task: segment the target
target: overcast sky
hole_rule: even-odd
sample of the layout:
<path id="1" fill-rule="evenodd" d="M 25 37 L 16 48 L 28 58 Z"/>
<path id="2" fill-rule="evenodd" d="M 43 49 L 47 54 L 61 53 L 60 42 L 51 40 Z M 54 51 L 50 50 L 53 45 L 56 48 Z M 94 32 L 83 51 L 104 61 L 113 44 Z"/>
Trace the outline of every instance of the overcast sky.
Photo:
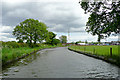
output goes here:
<path id="1" fill-rule="evenodd" d="M 70 31 L 70 35 L 68 41 L 68 42 L 79 41 L 79 40 L 83 41 L 87 40 L 88 41 L 97 41 L 97 36 L 92 36 L 92 35 L 85 32 L 85 25 L 88 19 L 89 15 L 90 14 L 84 14 L 84 11 L 79 4 L 78 5 L 79 0 L 34 0 L 3 0 L 2 5 L 1 7 L 1 1 L 0 4 L 0 8 L 2 8 L 2 10 L 0 9 L 2 13 L 0 21 L 0 41 L 9 41 L 16 40 L 14 36 L 12 34 L 13 28 L 18 24 L 26 19 L 30 18 L 37 19 L 42 22 L 43 22 L 48 26 L 48 30 L 51 31 L 52 31 L 57 34 L 56 38 L 58 38 L 62 35 L 64 35 L 68 36 L 68 30 Z M 101 41 L 114 41 L 118 40 L 118 37 L 112 36 L 108 38 Z M 2 24 L 1 22 L 2 19 Z"/>

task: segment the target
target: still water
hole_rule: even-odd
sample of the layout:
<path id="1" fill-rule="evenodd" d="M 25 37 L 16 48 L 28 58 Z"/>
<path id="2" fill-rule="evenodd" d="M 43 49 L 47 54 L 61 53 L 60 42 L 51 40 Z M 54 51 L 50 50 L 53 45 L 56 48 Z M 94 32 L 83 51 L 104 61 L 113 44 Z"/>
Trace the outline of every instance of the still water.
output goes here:
<path id="1" fill-rule="evenodd" d="M 67 47 L 59 47 L 61 48 L 57 48 L 45 49 L 40 51 L 16 62 L 15 63 L 10 65 L 6 68 L 3 71 L 3 77 L 6 78 L 115 78 L 119 76 L 120 74 L 120 68 L 119 68 L 116 66 L 105 62 L 101 60 L 93 59 L 95 58 L 90 57 L 74 52 L 68 50 Z"/>

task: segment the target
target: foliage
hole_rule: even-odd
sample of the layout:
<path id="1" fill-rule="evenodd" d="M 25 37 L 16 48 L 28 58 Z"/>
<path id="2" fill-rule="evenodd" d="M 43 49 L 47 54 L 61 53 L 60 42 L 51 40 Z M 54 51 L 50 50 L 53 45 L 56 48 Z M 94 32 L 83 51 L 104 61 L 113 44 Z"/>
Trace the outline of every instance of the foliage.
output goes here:
<path id="1" fill-rule="evenodd" d="M 59 38 L 62 44 L 63 43 L 67 43 L 67 36 L 63 35 L 60 37 Z"/>
<path id="2" fill-rule="evenodd" d="M 80 4 L 83 9 L 84 9 L 85 13 L 91 13 L 87 23 L 86 26 L 87 26 L 86 29 L 87 32 L 91 32 L 92 35 L 98 35 L 98 40 L 100 43 L 100 40 L 106 37 L 109 37 L 112 33 L 115 34 L 120 33 L 120 11 L 119 13 L 120 7 L 120 1 L 112 2 L 108 1 L 108 2 L 105 0 L 100 0 L 102 1 L 90 2 L 83 2 Z"/>
<path id="3" fill-rule="evenodd" d="M 88 43 L 86 39 L 85 43 L 87 44 Z"/>
<path id="4" fill-rule="evenodd" d="M 60 40 L 58 39 L 53 39 L 52 44 L 52 45 L 56 45 L 60 43 Z"/>
<path id="5" fill-rule="evenodd" d="M 24 43 L 22 39 L 19 39 L 18 43 Z"/>
<path id="6" fill-rule="evenodd" d="M 55 39 L 56 35 L 56 34 L 52 32 L 48 32 L 47 36 L 45 40 L 46 40 L 46 44 L 56 45 L 60 43 L 60 40 L 59 39 Z"/>
<path id="7" fill-rule="evenodd" d="M 55 34 L 52 32 L 48 32 L 46 39 L 45 39 L 47 44 L 52 44 L 53 39 L 55 38 L 56 34 Z"/>
<path id="8" fill-rule="evenodd" d="M 2 42 L 2 47 L 9 48 L 15 48 L 24 47 L 28 47 L 28 44 L 24 43 L 18 43 L 14 41 L 9 41 L 7 42 Z"/>
<path id="9" fill-rule="evenodd" d="M 39 20 L 30 19 L 26 19 L 26 20 L 22 22 L 14 28 L 13 35 L 18 38 L 15 39 L 19 39 L 20 41 L 20 39 L 24 41 L 25 39 L 27 42 L 27 44 L 28 42 L 31 47 L 32 43 L 33 41 L 35 45 L 37 41 L 42 42 L 46 37 L 46 35 L 48 31 L 47 32 L 47 27 L 44 23 L 37 21 Z"/>
<path id="10" fill-rule="evenodd" d="M 76 41 L 75 44 L 77 45 L 79 43 L 85 43 L 82 41 Z M 87 39 L 85 42 L 86 44 Z"/>
<path id="11" fill-rule="evenodd" d="M 40 49 L 49 48 L 59 47 L 64 46 L 60 44 L 56 45 L 52 45 L 40 44 L 35 44 L 39 47 L 32 47 L 34 48 L 28 47 L 23 47 L 15 48 L 3 47 L 2 50 L 2 64 L 4 64 L 8 61 L 15 60 L 15 59 L 20 57 L 24 55 L 30 54 L 32 52 Z M 22 43 L 21 43 L 19 44 L 24 44 Z M 4 43 L 5 43 L 5 42 L 4 41 Z"/>

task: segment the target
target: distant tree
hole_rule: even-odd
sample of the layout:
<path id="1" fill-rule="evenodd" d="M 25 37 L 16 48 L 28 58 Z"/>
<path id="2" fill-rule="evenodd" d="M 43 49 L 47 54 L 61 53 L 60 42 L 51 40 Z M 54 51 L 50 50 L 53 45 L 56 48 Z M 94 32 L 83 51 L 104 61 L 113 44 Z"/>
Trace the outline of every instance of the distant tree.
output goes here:
<path id="1" fill-rule="evenodd" d="M 67 36 L 62 35 L 60 38 L 59 36 L 59 38 L 62 44 L 63 43 L 67 43 Z"/>
<path id="2" fill-rule="evenodd" d="M 52 32 L 48 32 L 46 39 L 45 39 L 47 44 L 52 44 L 53 40 L 54 38 L 55 40 L 56 34 Z"/>
<path id="3" fill-rule="evenodd" d="M 24 40 L 28 41 L 26 42 L 29 43 L 30 47 L 33 41 L 35 45 L 37 41 L 41 42 L 42 41 L 45 39 L 48 32 L 47 27 L 43 22 L 39 22 L 38 20 L 30 19 L 26 19 L 26 20 L 22 22 L 14 28 L 13 35 L 18 38 L 15 38 L 19 40 L 22 39 L 24 42 Z"/>
<path id="4" fill-rule="evenodd" d="M 85 43 L 87 44 L 88 43 L 86 39 Z"/>
<path id="5" fill-rule="evenodd" d="M 96 0 L 96 2 L 92 2 L 88 1 L 89 2 L 84 2 L 84 0 L 80 3 L 80 4 L 82 8 L 83 10 L 84 8 L 85 13 L 90 13 L 90 16 L 86 25 L 87 26 L 86 29 L 87 32 L 91 32 L 92 35 L 98 35 L 98 42 L 100 42 L 100 40 L 106 37 L 108 37 L 112 34 L 120 34 L 120 2 L 119 0 L 115 2 L 111 2 L 108 0 L 99 0 L 101 1 L 97 0 L 99 1 Z"/>
<path id="6" fill-rule="evenodd" d="M 77 42 L 71 42 L 71 44 L 75 44 Z"/>
<path id="7" fill-rule="evenodd" d="M 81 41 L 76 41 L 75 44 L 78 45 L 76 44 L 81 43 Z"/>
<path id="8" fill-rule="evenodd" d="M 52 45 L 56 45 L 60 43 L 60 40 L 58 39 L 53 39 L 52 44 Z"/>
<path id="9" fill-rule="evenodd" d="M 82 41 L 76 41 L 75 44 L 77 45 L 79 43 L 85 43 Z"/>

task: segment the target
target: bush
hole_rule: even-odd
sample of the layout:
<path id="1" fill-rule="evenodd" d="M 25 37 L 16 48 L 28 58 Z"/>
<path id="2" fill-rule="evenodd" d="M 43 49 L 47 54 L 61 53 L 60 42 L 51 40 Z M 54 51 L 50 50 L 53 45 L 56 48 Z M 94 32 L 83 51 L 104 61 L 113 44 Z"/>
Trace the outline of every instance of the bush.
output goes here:
<path id="1" fill-rule="evenodd" d="M 19 47 L 28 47 L 29 45 L 25 43 L 17 43 L 21 46 Z"/>
<path id="2" fill-rule="evenodd" d="M 60 43 L 60 40 L 58 39 L 53 39 L 52 44 L 52 45 L 56 45 Z"/>
<path id="3" fill-rule="evenodd" d="M 6 42 L 2 42 L 2 47 L 13 48 L 26 47 L 28 47 L 28 44 L 24 43 L 18 43 L 14 41 L 10 41 Z"/>

